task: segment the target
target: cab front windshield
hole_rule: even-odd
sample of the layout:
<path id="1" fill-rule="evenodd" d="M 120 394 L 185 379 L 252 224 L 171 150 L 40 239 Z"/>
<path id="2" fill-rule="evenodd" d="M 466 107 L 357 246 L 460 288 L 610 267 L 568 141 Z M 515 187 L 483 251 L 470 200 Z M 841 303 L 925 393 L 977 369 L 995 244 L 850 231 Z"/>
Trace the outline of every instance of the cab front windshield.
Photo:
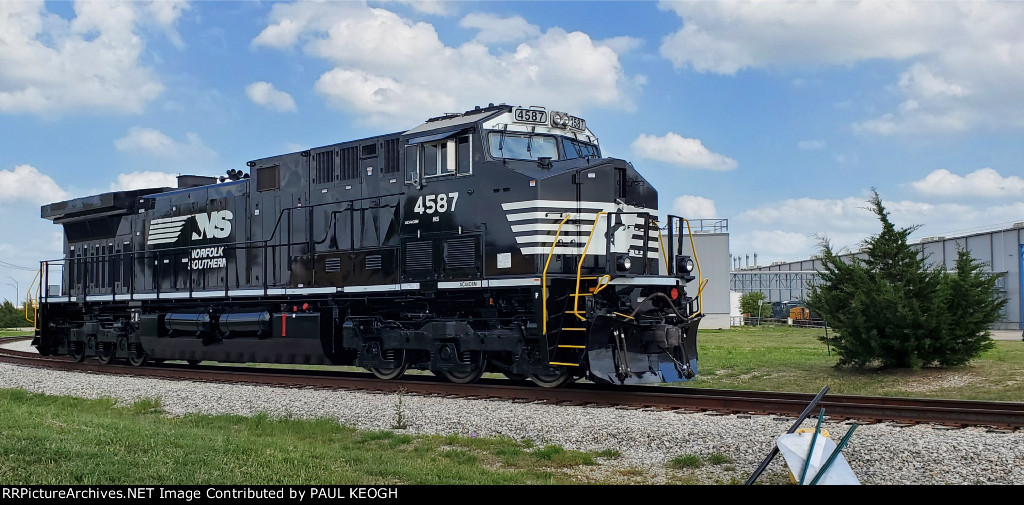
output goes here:
<path id="1" fill-rule="evenodd" d="M 559 159 L 557 149 L 556 140 L 553 136 L 541 135 L 528 135 L 497 132 L 491 132 L 488 137 L 491 153 L 494 158 L 503 158 L 533 160 L 545 157 L 555 160 Z"/>

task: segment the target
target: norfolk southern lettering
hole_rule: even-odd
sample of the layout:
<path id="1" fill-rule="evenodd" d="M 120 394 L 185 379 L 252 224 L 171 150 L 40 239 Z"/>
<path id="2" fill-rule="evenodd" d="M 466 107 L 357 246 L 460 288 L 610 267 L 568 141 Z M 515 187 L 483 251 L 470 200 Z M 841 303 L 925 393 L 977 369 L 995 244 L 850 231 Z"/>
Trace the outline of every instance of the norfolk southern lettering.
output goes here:
<path id="1" fill-rule="evenodd" d="M 696 376 L 700 302 L 686 292 L 690 281 L 703 286 L 682 218 L 658 212 L 658 192 L 631 162 L 603 156 L 598 139 L 582 117 L 546 108 L 493 104 L 429 119 L 410 129 L 250 160 L 244 171 L 229 170 L 226 177 L 179 176 L 177 188 L 147 188 L 89 196 L 43 206 L 41 216 L 64 228 L 64 257 L 41 263 L 37 333 L 33 343 L 43 355 L 67 355 L 79 362 L 94 357 L 104 364 L 125 360 L 136 366 L 167 360 L 286 363 L 361 367 L 383 380 L 399 379 L 408 369 L 427 371 L 453 383 L 472 383 L 488 372 L 556 388 L 580 379 L 618 385 L 685 381 Z"/>
<path id="2" fill-rule="evenodd" d="M 193 249 L 190 254 L 191 260 L 189 264 L 191 270 L 198 270 L 210 268 L 221 268 L 226 267 L 227 263 L 224 253 L 224 246 L 219 246 L 215 247 L 209 247 Z"/>

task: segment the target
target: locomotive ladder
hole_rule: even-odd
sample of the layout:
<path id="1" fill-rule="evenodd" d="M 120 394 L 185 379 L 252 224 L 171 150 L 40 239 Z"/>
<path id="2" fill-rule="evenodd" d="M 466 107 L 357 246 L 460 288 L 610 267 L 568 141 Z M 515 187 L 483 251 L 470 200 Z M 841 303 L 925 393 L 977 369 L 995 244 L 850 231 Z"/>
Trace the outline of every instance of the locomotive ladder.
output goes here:
<path id="1" fill-rule="evenodd" d="M 584 310 L 580 310 L 580 300 L 594 295 L 606 287 L 611 279 L 611 275 L 595 276 L 582 276 L 582 266 L 601 215 L 606 215 L 608 212 L 599 212 L 595 217 L 594 224 L 579 263 L 573 292 L 557 300 L 547 300 L 547 271 L 563 225 L 572 215 L 567 213 L 559 224 L 544 268 L 542 284 L 544 289 L 543 314 L 543 331 L 552 350 L 549 359 L 549 365 L 579 367 L 586 355 L 589 326 Z M 549 331 L 548 326 L 548 313 L 547 308 L 549 303 L 556 303 L 564 300 L 564 308 L 555 319 L 560 323 Z M 571 300 L 571 310 L 564 310 L 570 308 L 569 300 Z"/>

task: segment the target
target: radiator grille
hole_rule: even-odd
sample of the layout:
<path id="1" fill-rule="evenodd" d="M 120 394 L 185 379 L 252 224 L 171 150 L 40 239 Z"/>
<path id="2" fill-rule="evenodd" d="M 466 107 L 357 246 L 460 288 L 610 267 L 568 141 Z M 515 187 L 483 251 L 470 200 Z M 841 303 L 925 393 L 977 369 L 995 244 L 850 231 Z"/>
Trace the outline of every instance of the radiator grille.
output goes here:
<path id="1" fill-rule="evenodd" d="M 349 147 L 341 150 L 340 156 L 341 158 L 341 180 L 347 180 L 357 178 L 359 174 L 358 169 L 358 147 Z"/>
<path id="2" fill-rule="evenodd" d="M 316 153 L 315 156 L 316 174 L 314 182 L 321 184 L 333 182 L 335 178 L 334 164 L 335 158 L 335 154 L 333 150 Z"/>

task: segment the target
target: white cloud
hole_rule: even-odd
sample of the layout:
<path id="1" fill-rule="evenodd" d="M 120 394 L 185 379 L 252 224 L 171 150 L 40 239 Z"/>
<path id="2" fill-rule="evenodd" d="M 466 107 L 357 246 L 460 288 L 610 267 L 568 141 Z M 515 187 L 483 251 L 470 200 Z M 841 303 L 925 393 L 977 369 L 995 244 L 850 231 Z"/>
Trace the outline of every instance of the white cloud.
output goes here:
<path id="1" fill-rule="evenodd" d="M 400 82 L 388 77 L 370 74 L 362 71 L 336 68 L 322 75 L 315 83 L 314 89 L 330 103 L 340 108 L 352 110 L 381 122 L 393 117 L 401 117 L 413 110 L 419 111 L 417 116 L 420 120 L 437 113 L 437 109 L 451 111 L 456 108 L 454 100 L 441 91 L 407 82 Z"/>
<path id="2" fill-rule="evenodd" d="M 717 211 L 713 200 L 704 197 L 688 195 L 683 195 L 673 199 L 673 212 L 688 219 L 703 219 L 720 218 Z"/>
<path id="3" fill-rule="evenodd" d="M 311 56 L 322 58 L 335 66 L 318 78 L 315 89 L 331 105 L 359 114 L 368 123 L 402 128 L 438 114 L 469 109 L 501 98 L 511 103 L 556 104 L 562 109 L 582 114 L 585 107 L 603 107 L 633 110 L 632 96 L 644 84 L 644 76 L 625 74 L 614 49 L 591 39 L 588 34 L 552 28 L 542 33 L 512 18 L 499 19 L 501 26 L 480 31 L 484 41 L 526 36 L 513 50 L 494 50 L 477 39 L 455 47 L 443 44 L 432 24 L 407 20 L 388 10 L 347 2 L 274 4 L 268 25 L 252 42 L 252 46 L 285 49 L 298 46 Z M 463 20 L 475 24 L 480 18 L 468 16 Z"/>
<path id="4" fill-rule="evenodd" d="M 280 112 L 296 112 L 297 108 L 292 96 L 286 92 L 278 90 L 271 83 L 263 81 L 250 83 L 245 89 L 246 93 L 250 100 L 259 105 Z"/>
<path id="5" fill-rule="evenodd" d="M 815 64 L 840 65 L 856 63 L 871 58 L 904 59 L 928 53 L 961 19 L 960 9 L 954 4 L 862 1 L 851 2 L 661 2 L 660 8 L 674 11 L 683 21 L 683 27 L 663 40 L 660 52 L 677 67 L 690 67 L 698 71 L 732 75 L 743 69 L 768 66 Z"/>
<path id="6" fill-rule="evenodd" d="M 1013 2 L 858 2 L 662 2 L 661 8 L 675 12 L 682 20 L 682 28 L 663 39 L 660 53 L 678 68 L 729 75 L 748 69 L 793 66 L 847 66 L 875 60 L 887 60 L 907 65 L 890 90 L 902 99 L 898 108 L 853 124 L 857 132 L 887 135 L 914 133 L 947 133 L 986 128 L 1024 127 L 1024 95 L 1018 92 L 1024 85 L 1024 38 L 1020 38 L 1020 26 L 1024 25 L 1024 8 Z"/>
<path id="7" fill-rule="evenodd" d="M 174 46 L 180 49 L 185 47 L 184 43 L 176 29 L 175 25 L 182 13 L 190 8 L 187 0 L 157 0 L 146 5 L 146 10 L 150 14 L 155 25 L 162 30 Z"/>
<path id="8" fill-rule="evenodd" d="M 135 126 L 131 128 L 125 136 L 114 141 L 116 149 L 123 152 L 147 154 L 174 160 L 187 159 L 208 159 L 216 157 L 216 153 L 204 144 L 197 134 L 191 132 L 187 133 L 185 142 L 178 142 L 160 131 L 155 129 Z"/>
<path id="9" fill-rule="evenodd" d="M 19 165 L 10 170 L 0 170 L 0 205 L 13 203 L 44 204 L 66 200 L 69 196 L 51 177 L 42 173 L 32 165 Z M 35 217 L 39 217 L 38 212 Z"/>
<path id="10" fill-rule="evenodd" d="M 932 196 L 974 197 L 990 198 L 1015 197 L 1024 196 L 1024 179 L 1018 176 L 1011 176 L 1003 177 L 996 170 L 989 168 L 983 168 L 962 176 L 952 173 L 945 169 L 939 169 L 931 172 L 923 179 L 909 183 L 912 187 L 922 194 Z"/>
<path id="11" fill-rule="evenodd" d="M 451 8 L 452 3 L 450 1 L 440 0 L 396 0 L 402 3 L 407 4 L 417 11 L 427 14 L 446 16 L 452 14 L 454 9 Z"/>
<path id="12" fill-rule="evenodd" d="M 766 265 L 769 258 L 797 254 L 814 248 L 817 244 L 817 239 L 812 235 L 789 231 L 779 230 L 758 230 L 752 232 L 742 241 L 737 244 L 741 246 L 743 250 L 758 254 L 758 265 Z"/>
<path id="13" fill-rule="evenodd" d="M 69 21 L 49 12 L 43 2 L 0 2 L 0 33 L 4 34 L 0 47 L 0 112 L 54 115 L 83 110 L 97 110 L 121 113 L 139 113 L 164 89 L 152 70 L 142 65 L 141 59 L 146 44 L 136 30 L 142 25 L 153 25 L 164 30 L 175 41 L 174 25 L 183 8 L 182 4 L 158 2 L 159 6 L 130 2 L 84 1 L 74 3 L 75 17 Z"/>
<path id="14" fill-rule="evenodd" d="M 673 132 L 668 132 L 665 136 L 659 137 L 645 134 L 641 134 L 631 145 L 632 151 L 636 156 L 665 162 L 687 168 L 694 168 L 721 171 L 734 170 L 739 165 L 736 161 L 723 155 L 712 152 L 705 147 L 699 139 L 685 138 Z"/>
<path id="15" fill-rule="evenodd" d="M 492 14 L 470 13 L 460 20 L 459 25 L 464 28 L 477 29 L 478 32 L 474 40 L 482 44 L 505 43 L 518 41 L 536 37 L 540 35 L 540 30 L 538 26 L 529 23 L 520 16 L 502 18 Z"/>
<path id="16" fill-rule="evenodd" d="M 156 188 L 166 187 L 171 188 L 177 187 L 177 174 L 153 171 L 135 171 L 137 172 L 123 173 L 119 174 L 116 181 L 110 185 L 109 191 L 124 191 L 137 189 Z"/>
<path id="17" fill-rule="evenodd" d="M 601 40 L 596 43 L 611 48 L 618 54 L 625 54 L 637 49 L 642 46 L 644 42 L 643 39 L 626 36 L 619 36 Z"/>
<path id="18" fill-rule="evenodd" d="M 826 148 L 826 142 L 822 140 L 800 140 L 797 145 L 798 149 L 803 150 L 820 150 Z"/>
<path id="19" fill-rule="evenodd" d="M 730 218 L 730 246 L 734 254 L 758 252 L 760 263 L 767 264 L 773 261 L 791 261 L 805 259 L 819 252 L 819 238 L 827 239 L 835 251 L 858 251 L 863 240 L 880 232 L 880 224 L 869 205 L 870 193 L 866 192 L 861 195 L 835 199 L 797 198 L 768 203 L 760 207 L 744 211 Z M 907 200 L 888 200 L 883 193 L 882 200 L 892 222 L 899 228 L 921 225 L 911 234 L 910 241 L 916 241 L 923 237 L 939 235 L 953 236 L 983 229 L 994 229 L 1024 219 L 1024 204 L 1005 206 L 986 206 L 983 201 L 976 204 L 936 203 Z"/>

